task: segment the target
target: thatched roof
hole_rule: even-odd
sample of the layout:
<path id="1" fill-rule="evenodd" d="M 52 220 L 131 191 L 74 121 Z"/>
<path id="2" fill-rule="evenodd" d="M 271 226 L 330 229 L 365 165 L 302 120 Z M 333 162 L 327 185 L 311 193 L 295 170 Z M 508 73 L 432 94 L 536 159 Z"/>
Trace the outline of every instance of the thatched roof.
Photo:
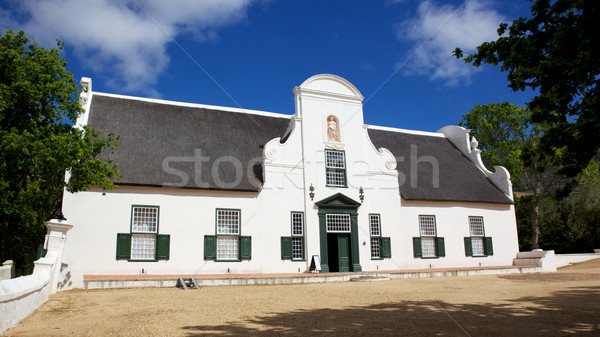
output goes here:
<path id="1" fill-rule="evenodd" d="M 372 142 L 377 148 L 384 147 L 393 153 L 396 158 L 399 175 L 400 191 L 402 198 L 406 200 L 443 201 L 475 202 L 508 204 L 513 203 L 488 177 L 447 138 L 376 129 L 370 128 L 368 132 Z M 435 175 L 436 166 L 439 173 L 439 180 Z"/>
<path id="2" fill-rule="evenodd" d="M 226 108 L 212 108 L 181 104 L 173 104 L 95 93 L 92 99 L 88 124 L 95 129 L 120 135 L 121 146 L 115 149 L 114 154 L 103 153 L 104 158 L 110 157 L 119 164 L 119 172 L 124 176 L 117 184 L 128 185 L 233 191 L 259 191 L 264 180 L 262 169 L 264 145 L 271 139 L 284 136 L 289 125 L 291 116 L 283 115 L 247 113 Z M 508 204 L 513 202 L 503 193 L 457 148 L 447 138 L 372 128 L 368 128 L 368 133 L 375 146 L 387 148 L 396 156 L 401 196 L 406 200 L 475 202 Z M 436 165 L 439 170 L 439 180 L 435 179 Z"/>

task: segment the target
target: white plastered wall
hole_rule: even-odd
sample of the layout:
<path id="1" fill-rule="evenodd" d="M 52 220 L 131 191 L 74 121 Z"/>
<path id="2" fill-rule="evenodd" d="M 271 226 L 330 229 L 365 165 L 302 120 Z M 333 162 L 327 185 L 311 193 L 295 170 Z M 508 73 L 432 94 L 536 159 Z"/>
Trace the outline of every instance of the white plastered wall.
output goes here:
<path id="1" fill-rule="evenodd" d="M 64 213 L 71 223 L 77 224 L 69 234 L 69 241 L 65 248 L 64 259 L 74 288 L 83 287 L 83 275 L 135 275 L 144 273 L 157 275 L 172 274 L 205 274 L 297 272 L 299 267 L 304 272 L 304 265 L 283 263 L 280 258 L 280 236 L 290 236 L 290 209 L 302 210 L 302 202 L 299 197 L 296 207 L 293 196 L 281 191 L 261 194 L 255 193 L 215 192 L 121 186 L 113 192 L 104 192 L 96 190 L 74 194 L 66 193 L 63 202 Z M 116 233 L 130 233 L 131 205 L 145 205 L 160 206 L 158 234 L 170 234 L 170 259 L 153 262 L 133 262 L 116 259 Z M 252 236 L 252 259 L 248 261 L 232 262 L 204 261 L 204 235 L 215 235 L 215 213 L 218 208 L 241 209 L 241 236 Z"/>
<path id="2" fill-rule="evenodd" d="M 407 269 L 460 267 L 497 266 L 510 266 L 518 251 L 517 228 L 513 205 L 445 202 L 420 202 L 402 200 L 402 217 L 398 220 L 401 229 L 395 245 L 392 241 L 392 254 L 396 253 L 395 263 Z M 418 219 L 419 215 L 435 215 L 436 221 L 437 237 L 444 237 L 446 256 L 432 259 L 424 258 L 414 258 L 412 238 L 420 236 Z M 465 256 L 464 237 L 470 237 L 470 233 L 468 216 L 483 216 L 484 223 L 485 237 L 492 237 L 493 245 L 493 255 L 485 257 L 469 257 Z"/>

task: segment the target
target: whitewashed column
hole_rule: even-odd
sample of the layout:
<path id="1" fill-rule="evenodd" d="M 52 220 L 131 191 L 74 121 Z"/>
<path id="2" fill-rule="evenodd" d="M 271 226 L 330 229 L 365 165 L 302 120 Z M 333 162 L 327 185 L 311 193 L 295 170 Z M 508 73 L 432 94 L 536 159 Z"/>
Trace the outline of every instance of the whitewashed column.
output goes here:
<path id="1" fill-rule="evenodd" d="M 55 255 L 56 259 L 54 265 L 54 270 L 50 281 L 52 286 L 51 291 L 52 294 L 56 293 L 58 276 L 62 263 L 63 254 L 66 237 L 66 233 L 74 226 L 66 221 L 68 220 L 53 219 L 45 222 L 47 229 L 48 229 L 45 241 L 45 247 L 47 250 L 47 255 Z"/>

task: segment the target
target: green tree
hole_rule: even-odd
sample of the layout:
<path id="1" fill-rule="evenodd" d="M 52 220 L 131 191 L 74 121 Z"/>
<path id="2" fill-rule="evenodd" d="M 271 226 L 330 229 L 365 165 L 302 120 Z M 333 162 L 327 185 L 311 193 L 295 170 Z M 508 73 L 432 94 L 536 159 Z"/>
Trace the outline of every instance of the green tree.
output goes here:
<path id="1" fill-rule="evenodd" d="M 475 53 L 464 58 L 464 62 L 479 66 L 483 64 L 501 65 L 501 71 L 508 71 L 509 87 L 515 91 L 529 88 L 535 90 L 537 95 L 528 103 L 529 110 L 533 111 L 532 120 L 537 123 L 543 122 L 551 126 L 545 133 L 539 144 L 548 152 L 556 154 L 555 161 L 560 163 L 559 168 L 560 172 L 573 177 L 587 166 L 600 147 L 600 137 L 596 134 L 600 128 L 600 34 L 597 34 L 597 27 L 600 16 L 600 1 L 586 0 L 535 0 L 531 7 L 531 17 L 515 19 L 511 25 L 502 22 L 498 30 L 499 37 L 496 41 L 486 42 L 480 45 Z M 463 58 L 463 52 L 458 47 L 453 53 L 458 58 Z"/>
<path id="2" fill-rule="evenodd" d="M 543 230 L 540 236 L 540 247 L 550 247 L 560 253 L 590 252 L 595 248 L 600 247 L 600 173 L 598 161 L 598 157 L 595 157 L 582 172 L 576 185 L 566 198 L 557 199 L 550 197 L 543 200 L 540 210 L 541 226 Z"/>
<path id="3" fill-rule="evenodd" d="M 117 145 L 117 138 L 113 134 L 103 137 L 99 132 L 86 127 L 78 128 L 71 125 L 83 111 L 77 99 L 78 87 L 71 73 L 66 70 L 66 62 L 62 56 L 63 44 L 58 40 L 57 49 L 40 47 L 35 41 L 30 41 L 22 31 L 17 33 L 10 30 L 0 37 L 0 257 L 0 261 L 11 259 L 15 261 L 18 273 L 23 273 L 35 258 L 38 245 L 42 242 L 45 230 L 43 223 L 59 208 L 64 188 L 72 192 L 86 190 L 92 185 L 97 185 L 105 189 L 113 189 L 112 180 L 119 178 L 116 163 L 102 161 L 96 157 L 105 149 Z M 70 172 L 70 181 L 65 184 L 65 172 Z"/>
<path id="4" fill-rule="evenodd" d="M 541 201 L 565 181 L 555 174 L 548 164 L 547 156 L 539 150 L 540 140 L 544 133 L 543 128 L 531 122 L 531 111 L 527 108 L 505 102 L 483 105 L 476 105 L 468 114 L 464 115 L 459 125 L 472 130 L 471 134 L 479 141 L 483 159 L 495 165 L 504 166 L 510 171 L 513 184 L 517 188 L 531 193 L 531 247 L 537 250 L 539 243 L 539 208 Z"/>

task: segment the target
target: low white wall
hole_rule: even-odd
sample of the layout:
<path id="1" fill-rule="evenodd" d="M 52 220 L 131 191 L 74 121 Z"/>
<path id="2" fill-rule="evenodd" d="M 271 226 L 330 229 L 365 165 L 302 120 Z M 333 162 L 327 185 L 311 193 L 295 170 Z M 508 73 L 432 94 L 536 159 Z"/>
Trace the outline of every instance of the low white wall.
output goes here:
<path id="1" fill-rule="evenodd" d="M 0 334 L 19 323 L 23 319 L 29 315 L 48 299 L 51 294 L 56 292 L 56 284 L 57 274 L 62 258 L 66 233 L 73 226 L 64 220 L 52 220 L 45 223 L 49 233 L 46 235 L 47 251 L 46 257 L 40 259 L 35 262 L 33 274 L 12 279 L 4 280 L 0 280 Z"/>
<path id="2" fill-rule="evenodd" d="M 12 279 L 0 281 L 0 333 L 1 333 L 14 326 L 38 308 L 43 303 L 48 299 L 51 293 L 51 276 L 53 275 L 56 259 L 56 252 L 49 252 L 47 256 L 36 261 L 33 274 Z"/>
<path id="3" fill-rule="evenodd" d="M 557 266 L 556 255 L 554 250 L 550 250 L 546 251 L 539 249 L 536 250 L 523 252 L 518 252 L 516 257 L 513 261 L 513 265 L 517 266 L 536 265 L 542 268 L 542 272 L 557 272 Z"/>
<path id="4" fill-rule="evenodd" d="M 600 253 L 589 253 L 587 254 L 556 254 L 555 257 L 557 267 L 561 267 L 569 265 L 573 263 L 581 262 L 593 259 L 600 258 Z"/>

